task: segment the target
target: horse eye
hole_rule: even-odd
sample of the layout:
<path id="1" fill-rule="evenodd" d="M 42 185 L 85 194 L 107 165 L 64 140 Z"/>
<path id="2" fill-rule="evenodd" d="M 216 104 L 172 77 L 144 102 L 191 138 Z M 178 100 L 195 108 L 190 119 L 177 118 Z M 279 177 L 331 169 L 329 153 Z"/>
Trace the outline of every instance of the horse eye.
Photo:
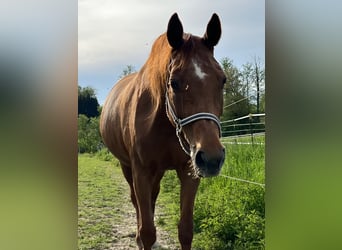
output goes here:
<path id="1" fill-rule="evenodd" d="M 179 90 L 179 82 L 177 80 L 173 79 L 171 79 L 170 82 L 170 84 L 172 88 L 174 91 Z"/>

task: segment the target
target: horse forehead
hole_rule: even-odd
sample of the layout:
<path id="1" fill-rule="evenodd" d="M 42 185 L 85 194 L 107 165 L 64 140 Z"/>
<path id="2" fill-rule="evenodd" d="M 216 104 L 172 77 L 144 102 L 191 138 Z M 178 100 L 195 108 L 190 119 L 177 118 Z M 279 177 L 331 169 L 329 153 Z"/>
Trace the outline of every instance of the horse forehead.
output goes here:
<path id="1" fill-rule="evenodd" d="M 197 77 L 202 80 L 207 76 L 207 74 L 204 69 L 203 64 L 204 63 L 198 62 L 200 61 L 194 58 L 193 60 L 192 58 L 192 63 L 194 68 L 194 72 Z"/>

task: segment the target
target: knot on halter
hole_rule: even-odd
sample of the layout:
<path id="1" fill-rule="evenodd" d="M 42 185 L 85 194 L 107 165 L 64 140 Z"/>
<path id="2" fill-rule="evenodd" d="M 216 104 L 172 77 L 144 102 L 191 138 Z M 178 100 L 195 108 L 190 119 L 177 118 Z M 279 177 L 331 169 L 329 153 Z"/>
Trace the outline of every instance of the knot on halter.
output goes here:
<path id="1" fill-rule="evenodd" d="M 181 119 L 177 117 L 170 103 L 167 92 L 166 91 L 165 97 L 166 113 L 168 117 L 172 120 L 175 125 L 176 129 L 176 134 L 178 138 L 180 145 L 185 153 L 190 156 L 190 150 L 186 149 L 186 148 L 183 141 L 180 136 L 183 127 L 187 125 L 196 121 L 205 119 L 206 120 L 213 120 L 218 127 L 219 131 L 219 137 L 221 138 L 222 134 L 220 121 L 218 117 L 216 115 L 209 113 L 202 112 L 198 113 L 196 113 L 185 118 Z M 190 148 L 190 146 L 187 147 Z"/>

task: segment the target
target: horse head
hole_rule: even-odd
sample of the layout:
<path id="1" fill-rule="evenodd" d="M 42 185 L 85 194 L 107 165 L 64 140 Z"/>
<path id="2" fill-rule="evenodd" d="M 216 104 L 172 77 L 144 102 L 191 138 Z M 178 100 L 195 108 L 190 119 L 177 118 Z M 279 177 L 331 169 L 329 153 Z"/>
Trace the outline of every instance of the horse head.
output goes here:
<path id="1" fill-rule="evenodd" d="M 172 49 L 169 67 L 169 77 L 165 94 L 167 114 L 170 121 L 176 129 L 179 140 L 184 151 L 190 156 L 195 176 L 209 177 L 218 175 L 225 159 L 225 151 L 224 147 L 220 141 L 221 133 L 221 128 L 219 118 L 221 116 L 223 107 L 223 87 L 226 80 L 225 74 L 219 64 L 214 57 L 214 47 L 219 41 L 221 34 L 221 26 L 219 18 L 216 14 L 213 14 L 207 26 L 205 33 L 203 37 L 199 37 L 184 33 L 182 24 L 176 13 L 169 20 L 166 36 L 167 35 L 168 42 Z"/>

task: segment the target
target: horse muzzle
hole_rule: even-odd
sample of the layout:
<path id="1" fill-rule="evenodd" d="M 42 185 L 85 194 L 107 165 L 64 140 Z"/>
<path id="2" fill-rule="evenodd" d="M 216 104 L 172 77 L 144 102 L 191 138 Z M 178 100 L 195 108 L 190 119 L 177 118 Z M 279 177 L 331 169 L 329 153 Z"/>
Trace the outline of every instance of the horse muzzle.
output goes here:
<path id="1" fill-rule="evenodd" d="M 196 174 L 200 177 L 213 177 L 218 175 L 219 174 L 224 162 L 225 158 L 225 148 L 223 148 L 214 153 L 210 153 L 205 151 L 201 149 L 197 149 L 192 158 L 193 163 Z"/>

